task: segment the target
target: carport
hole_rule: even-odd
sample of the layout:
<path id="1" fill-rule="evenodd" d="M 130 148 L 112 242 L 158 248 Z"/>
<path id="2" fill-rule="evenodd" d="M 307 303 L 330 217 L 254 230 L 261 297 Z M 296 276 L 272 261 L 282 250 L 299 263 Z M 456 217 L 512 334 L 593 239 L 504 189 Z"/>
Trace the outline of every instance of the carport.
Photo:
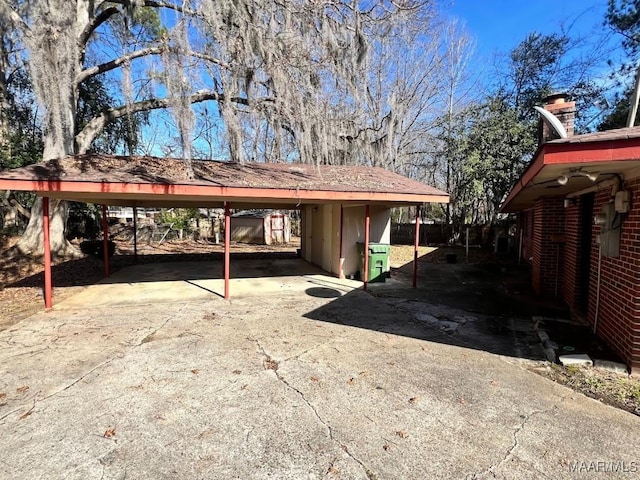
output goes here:
<path id="1" fill-rule="evenodd" d="M 324 165 L 320 166 L 285 163 L 263 164 L 240 164 L 216 161 L 191 161 L 191 173 L 183 160 L 149 157 L 88 154 L 62 158 L 0 173 L 0 189 L 32 191 L 43 198 L 43 220 L 45 279 L 44 292 L 46 309 L 52 307 L 51 253 L 49 242 L 49 199 L 68 200 L 102 205 L 103 228 L 106 233 L 106 205 L 136 207 L 225 208 L 224 266 L 224 299 L 230 298 L 230 209 L 272 208 L 301 210 L 303 222 L 307 227 L 301 241 L 303 258 L 332 272 L 340 278 L 345 277 L 344 266 L 358 261 L 355 246 L 356 242 L 364 242 L 364 252 L 368 251 L 373 230 L 377 242 L 388 240 L 391 207 L 416 206 L 413 286 L 417 285 L 417 250 L 419 234 L 419 211 L 424 203 L 448 203 L 449 195 L 435 188 L 378 167 Z M 108 235 L 103 235 L 105 252 L 105 275 L 110 275 L 107 251 Z M 364 254 L 363 283 L 367 289 L 368 256 Z"/>

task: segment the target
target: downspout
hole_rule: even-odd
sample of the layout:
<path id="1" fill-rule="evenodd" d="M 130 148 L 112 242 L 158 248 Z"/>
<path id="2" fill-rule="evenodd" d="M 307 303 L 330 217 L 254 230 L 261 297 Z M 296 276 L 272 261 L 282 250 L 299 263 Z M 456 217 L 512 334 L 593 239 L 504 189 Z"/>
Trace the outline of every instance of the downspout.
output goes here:
<path id="1" fill-rule="evenodd" d="M 598 247 L 598 258 L 597 281 L 596 303 L 595 307 L 594 320 L 593 332 L 596 333 L 599 313 L 600 294 L 601 280 L 602 251 L 601 244 Z"/>
<path id="2" fill-rule="evenodd" d="M 522 262 L 523 241 L 523 230 L 524 229 L 520 228 L 519 243 L 518 262 L 518 264 L 521 264 Z"/>
<path id="3" fill-rule="evenodd" d="M 558 295 L 558 280 L 559 270 L 560 248 L 560 243 L 556 243 L 556 260 L 555 265 L 556 263 L 555 276 L 555 282 L 554 295 L 557 299 Z"/>

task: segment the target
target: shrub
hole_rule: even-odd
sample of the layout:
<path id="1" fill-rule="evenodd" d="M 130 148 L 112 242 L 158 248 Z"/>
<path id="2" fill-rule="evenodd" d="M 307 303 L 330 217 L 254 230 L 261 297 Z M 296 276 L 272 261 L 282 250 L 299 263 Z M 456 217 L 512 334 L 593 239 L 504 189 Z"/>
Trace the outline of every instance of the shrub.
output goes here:
<path id="1" fill-rule="evenodd" d="M 174 230 L 182 230 L 186 233 L 192 232 L 191 219 L 199 217 L 198 209 L 190 208 L 186 209 L 182 208 L 177 208 L 175 209 L 162 209 L 158 217 L 158 222 L 166 224 L 171 224 Z"/>

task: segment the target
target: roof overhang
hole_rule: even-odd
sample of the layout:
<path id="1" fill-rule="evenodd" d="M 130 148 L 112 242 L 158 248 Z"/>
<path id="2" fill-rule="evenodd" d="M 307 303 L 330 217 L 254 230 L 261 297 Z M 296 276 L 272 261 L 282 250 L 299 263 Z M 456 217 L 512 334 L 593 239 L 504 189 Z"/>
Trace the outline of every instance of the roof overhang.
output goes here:
<path id="1" fill-rule="evenodd" d="M 640 137 L 600 140 L 596 137 L 594 141 L 553 141 L 542 145 L 537 151 L 533 161 L 525 171 L 502 204 L 501 211 L 507 213 L 521 211 L 532 207 L 537 199 L 545 197 L 565 197 L 599 185 L 606 183 L 617 176 L 627 180 L 640 176 Z M 592 181 L 578 172 L 592 173 L 597 174 L 597 179 Z M 556 180 L 564 174 L 569 178 L 563 186 Z"/>
<path id="2" fill-rule="evenodd" d="M 47 180 L 4 180 L 0 178 L 0 189 L 33 191 L 39 196 L 97 204 L 106 203 L 117 206 L 164 207 L 188 206 L 219 207 L 226 201 L 233 202 L 233 208 L 241 208 L 241 205 L 272 204 L 279 206 L 324 203 L 380 203 L 392 205 L 415 204 L 428 202 L 439 203 L 449 203 L 449 195 L 432 195 L 383 192 L 352 192 L 346 191 L 278 189 L 183 185 L 177 184 L 149 184 Z"/>
<path id="3" fill-rule="evenodd" d="M 375 183 L 375 175 L 361 167 L 317 167 L 316 171 L 308 167 L 292 166 L 289 170 L 281 164 L 266 164 L 246 165 L 242 167 L 255 183 L 244 185 L 228 173 L 233 167 L 219 163 L 207 165 L 209 177 L 192 180 L 166 175 L 151 175 L 146 170 L 143 177 L 139 177 L 139 167 L 132 169 L 122 162 L 122 157 L 109 157 L 108 160 L 120 162 L 121 166 L 110 171 L 84 167 L 91 163 L 80 159 L 82 168 L 60 169 L 63 162 L 55 163 L 55 170 L 48 163 L 0 172 L 0 190 L 34 191 L 38 196 L 89 203 L 142 207 L 195 207 L 218 208 L 229 202 L 232 208 L 297 208 L 305 204 L 334 203 L 353 205 L 377 204 L 391 207 L 427 203 L 449 203 L 449 194 L 381 169 L 370 169 L 385 178 Z M 80 157 L 70 157 L 69 163 Z M 396 183 L 385 187 L 385 182 Z M 355 172 L 352 178 L 346 175 Z"/>

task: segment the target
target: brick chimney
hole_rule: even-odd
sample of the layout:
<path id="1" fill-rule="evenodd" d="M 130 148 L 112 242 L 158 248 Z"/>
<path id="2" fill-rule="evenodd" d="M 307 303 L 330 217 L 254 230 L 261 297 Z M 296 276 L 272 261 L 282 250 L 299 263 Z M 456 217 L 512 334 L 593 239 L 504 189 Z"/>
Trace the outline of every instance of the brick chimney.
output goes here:
<path id="1" fill-rule="evenodd" d="M 567 94 L 563 93 L 553 93 L 544 99 L 543 108 L 556 116 L 565 129 L 569 137 L 573 136 L 574 132 L 574 125 L 576 109 L 575 106 L 575 101 L 567 101 Z M 540 143 L 559 138 L 558 134 L 541 117 L 538 129 Z"/>

